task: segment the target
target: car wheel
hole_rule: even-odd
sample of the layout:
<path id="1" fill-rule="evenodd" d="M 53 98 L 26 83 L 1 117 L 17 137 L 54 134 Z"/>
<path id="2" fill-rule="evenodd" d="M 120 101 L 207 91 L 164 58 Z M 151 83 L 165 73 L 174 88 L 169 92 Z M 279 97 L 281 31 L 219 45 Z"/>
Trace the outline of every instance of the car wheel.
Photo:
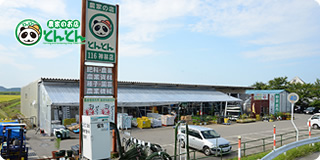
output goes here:
<path id="1" fill-rule="evenodd" d="M 313 129 L 319 129 L 319 126 L 316 124 L 314 124 L 312 125 Z"/>
<path id="2" fill-rule="evenodd" d="M 185 144 L 184 140 L 181 140 L 180 142 L 180 146 L 181 148 L 185 148 Z"/>
<path id="3" fill-rule="evenodd" d="M 210 156 L 211 155 L 211 151 L 209 147 L 205 146 L 203 150 L 203 151 L 206 156 Z"/>

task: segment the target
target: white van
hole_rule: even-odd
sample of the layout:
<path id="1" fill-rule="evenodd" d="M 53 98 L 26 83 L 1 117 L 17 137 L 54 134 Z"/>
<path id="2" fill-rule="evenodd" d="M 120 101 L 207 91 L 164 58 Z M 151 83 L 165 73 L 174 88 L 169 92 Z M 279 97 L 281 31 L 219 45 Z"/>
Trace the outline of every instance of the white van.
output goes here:
<path id="1" fill-rule="evenodd" d="M 232 148 L 232 147 L 228 141 L 220 136 L 217 132 L 210 128 L 203 127 L 194 125 L 188 125 L 189 133 L 189 147 L 191 147 L 195 149 L 203 151 L 205 155 L 208 155 L 215 154 L 217 151 L 220 155 L 220 152 L 225 153 L 230 152 Z M 180 126 L 178 130 L 178 138 L 180 142 L 182 148 L 184 148 L 186 143 L 185 128 L 185 126 Z"/>
<path id="2" fill-rule="evenodd" d="M 309 126 L 309 120 L 311 123 L 312 128 L 317 129 L 319 129 L 320 127 L 320 113 L 317 113 L 315 114 L 308 119 L 307 125 Z"/>

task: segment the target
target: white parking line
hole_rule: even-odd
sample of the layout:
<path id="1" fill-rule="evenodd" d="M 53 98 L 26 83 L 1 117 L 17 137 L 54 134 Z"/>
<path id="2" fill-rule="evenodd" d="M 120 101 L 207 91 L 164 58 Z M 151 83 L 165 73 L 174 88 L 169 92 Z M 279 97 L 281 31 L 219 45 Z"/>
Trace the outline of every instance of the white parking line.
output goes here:
<path id="1" fill-rule="evenodd" d="M 163 144 L 165 145 L 161 145 L 161 147 L 165 147 L 174 146 L 174 144 Z"/>

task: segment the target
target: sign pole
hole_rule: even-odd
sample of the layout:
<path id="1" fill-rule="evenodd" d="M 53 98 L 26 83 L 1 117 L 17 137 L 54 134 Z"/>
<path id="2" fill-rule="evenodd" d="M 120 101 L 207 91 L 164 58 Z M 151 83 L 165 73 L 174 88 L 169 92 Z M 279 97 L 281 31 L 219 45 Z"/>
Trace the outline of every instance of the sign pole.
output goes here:
<path id="1" fill-rule="evenodd" d="M 276 148 L 276 127 L 274 124 L 273 128 L 274 126 L 273 133 L 273 150 L 277 149 Z"/>
<path id="2" fill-rule="evenodd" d="M 293 114 L 294 107 L 294 103 L 292 103 L 291 108 L 291 122 L 294 127 L 296 131 L 296 141 L 298 141 L 299 137 L 299 131 L 296 126 L 293 120 L 293 116 L 294 112 Z"/>
<path id="3" fill-rule="evenodd" d="M 117 101 L 118 93 L 117 95 L 118 85 L 118 56 L 119 58 L 118 49 L 118 38 L 119 26 L 118 28 L 119 20 L 119 5 L 116 5 L 116 12 L 117 10 L 116 19 L 117 26 L 116 35 L 116 41 L 117 39 L 116 46 L 116 56 L 114 65 L 113 70 L 113 74 L 114 74 L 113 78 L 114 88 L 114 93 L 115 103 L 115 107 L 114 114 L 115 112 L 114 122 L 116 125 L 117 127 Z M 115 132 L 113 130 L 113 141 L 112 150 L 113 152 L 117 152 L 117 148 L 116 147 L 117 143 L 116 139 L 117 139 Z"/>
<path id="4" fill-rule="evenodd" d="M 82 149 L 82 121 L 83 107 L 84 89 L 84 72 L 85 54 L 85 44 L 81 44 L 80 53 L 80 74 L 79 91 L 80 95 L 79 98 L 79 122 L 80 126 L 79 139 L 79 144 L 80 148 L 79 149 L 79 153 L 81 153 Z M 85 29 L 86 23 L 86 0 L 82 0 L 82 4 L 81 23 L 81 36 L 84 37 L 85 37 L 85 33 L 86 27 Z"/>
<path id="5" fill-rule="evenodd" d="M 299 99 L 299 95 L 295 93 L 290 93 L 287 98 L 288 100 L 291 104 L 291 122 L 294 127 L 296 131 L 296 141 L 300 140 L 299 139 L 299 131 L 296 126 L 293 120 L 294 115 L 293 117 L 294 111 L 293 113 L 294 109 L 294 105 Z"/>
<path id="6" fill-rule="evenodd" d="M 79 107 L 80 123 L 82 122 L 82 115 L 109 115 L 109 121 L 113 122 L 117 125 L 117 93 L 118 71 L 118 43 L 119 5 L 111 5 L 89 0 L 82 0 L 82 33 L 81 31 L 82 36 L 86 38 L 86 44 L 81 46 L 81 57 L 80 90 L 80 103 Z M 117 138 L 114 130 L 113 129 L 112 152 L 117 152 Z M 86 62 L 99 63 L 106 63 L 107 65 L 85 65 Z M 90 101 L 91 97 L 98 96 L 105 97 L 98 100 L 100 101 Z M 108 102 L 112 99 L 113 104 Z M 112 63 L 112 69 L 109 67 Z M 80 133 L 80 139 L 83 137 Z M 110 98 L 111 95 L 114 98 Z M 80 141 L 82 146 L 81 139 Z"/>
<path id="7" fill-rule="evenodd" d="M 238 136 L 238 160 L 241 160 L 241 136 Z"/>

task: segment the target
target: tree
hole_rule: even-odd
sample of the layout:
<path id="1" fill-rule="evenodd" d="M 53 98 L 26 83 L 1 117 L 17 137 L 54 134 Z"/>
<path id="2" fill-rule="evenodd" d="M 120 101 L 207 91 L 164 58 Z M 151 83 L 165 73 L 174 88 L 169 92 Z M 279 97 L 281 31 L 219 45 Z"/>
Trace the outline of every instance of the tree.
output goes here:
<path id="1" fill-rule="evenodd" d="M 314 95 L 314 99 L 315 98 L 319 100 L 320 100 L 320 79 L 316 79 L 316 80 L 312 87 L 312 92 L 311 90 L 313 97 Z"/>
<path id="2" fill-rule="evenodd" d="M 262 82 L 257 82 L 251 86 L 255 88 L 255 90 L 264 90 L 268 89 L 268 88 L 267 84 L 266 84 Z"/>
<path id="3" fill-rule="evenodd" d="M 315 83 L 314 84 L 308 83 L 304 84 L 296 83 L 292 83 L 292 84 L 287 81 L 287 77 L 278 77 L 271 80 L 267 82 L 269 83 L 266 84 L 262 82 L 256 82 L 256 83 L 252 85 L 257 90 L 285 90 L 291 93 L 293 92 L 298 94 L 299 96 L 299 100 L 296 105 L 299 105 L 303 107 L 306 107 L 310 105 L 316 107 L 320 107 L 320 79 L 316 79 Z"/>
<path id="4" fill-rule="evenodd" d="M 306 84 L 302 84 L 298 83 L 296 84 L 290 84 L 287 91 L 296 93 L 299 95 L 299 102 L 298 100 L 297 105 L 304 106 L 302 107 L 307 107 L 312 99 L 313 95 L 312 97 L 312 91 L 311 93 L 312 87 L 313 85 L 308 83 Z"/>
<path id="5" fill-rule="evenodd" d="M 312 101 L 310 104 L 310 106 L 316 107 L 320 107 L 320 79 L 316 79 L 315 83 L 313 84 L 311 89 Z"/>
<path id="6" fill-rule="evenodd" d="M 272 90 L 281 89 L 286 89 L 288 88 L 288 84 L 289 84 L 287 80 L 287 77 L 276 77 L 278 78 L 274 78 L 274 79 L 269 81 L 268 84 L 268 89 L 274 89 Z"/>

